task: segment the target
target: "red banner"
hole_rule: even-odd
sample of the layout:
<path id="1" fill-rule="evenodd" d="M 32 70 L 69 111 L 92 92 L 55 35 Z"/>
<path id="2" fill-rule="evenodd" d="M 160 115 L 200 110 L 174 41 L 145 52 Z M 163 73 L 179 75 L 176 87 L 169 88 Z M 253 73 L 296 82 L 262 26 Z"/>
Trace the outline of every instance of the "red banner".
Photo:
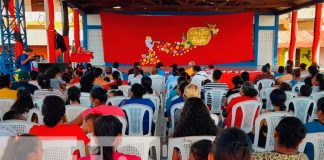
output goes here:
<path id="1" fill-rule="evenodd" d="M 253 47 L 253 21 L 254 13 L 250 12 L 249 13 L 194 16 L 190 15 L 174 15 L 170 16 L 162 15 L 148 15 L 118 14 L 102 12 L 101 14 L 102 32 L 104 52 L 104 58 L 106 62 L 112 62 L 117 61 L 123 64 L 132 64 L 137 61 L 140 61 L 142 65 L 153 65 L 160 61 L 166 65 L 170 65 L 174 63 L 182 65 L 187 65 L 189 61 L 193 60 L 198 64 L 225 64 L 249 61 L 254 60 Z"/>

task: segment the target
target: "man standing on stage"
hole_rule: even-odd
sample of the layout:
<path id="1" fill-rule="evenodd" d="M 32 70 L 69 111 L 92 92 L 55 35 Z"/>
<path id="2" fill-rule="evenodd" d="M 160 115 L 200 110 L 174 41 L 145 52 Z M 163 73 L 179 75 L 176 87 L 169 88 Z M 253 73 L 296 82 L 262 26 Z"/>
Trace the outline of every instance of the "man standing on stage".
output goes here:
<path id="1" fill-rule="evenodd" d="M 34 57 L 33 53 L 32 55 L 32 50 L 29 48 L 28 48 L 24 51 L 26 52 L 22 54 L 19 58 L 21 65 L 21 71 L 24 71 L 31 72 L 31 69 L 32 61 Z"/>

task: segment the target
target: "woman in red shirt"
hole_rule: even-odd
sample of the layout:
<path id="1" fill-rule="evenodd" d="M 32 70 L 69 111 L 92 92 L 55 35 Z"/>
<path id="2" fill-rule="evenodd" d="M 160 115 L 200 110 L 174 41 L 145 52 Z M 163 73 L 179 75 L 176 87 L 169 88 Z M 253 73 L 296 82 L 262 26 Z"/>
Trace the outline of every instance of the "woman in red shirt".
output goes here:
<path id="1" fill-rule="evenodd" d="M 114 89 L 118 89 L 118 86 L 124 85 L 128 85 L 128 82 L 123 80 L 121 80 L 121 76 L 119 72 L 118 71 L 114 71 L 112 74 L 112 82 L 108 83 L 108 84 L 103 86 L 103 88 L 107 89 L 105 90 Z"/>
<path id="2" fill-rule="evenodd" d="M 98 146 L 102 147 L 102 151 L 101 153 L 99 148 L 98 153 L 95 155 L 87 156 L 80 159 L 78 160 L 92 160 L 99 159 L 99 157 L 105 160 L 119 160 L 123 159 L 128 160 L 140 160 L 141 158 L 132 155 L 128 155 L 121 153 L 117 153 L 116 149 L 121 141 L 122 135 L 122 123 L 116 117 L 112 116 L 102 116 L 98 118 L 97 118 L 94 125 L 94 136 L 96 136 L 97 140 Z"/>
<path id="3" fill-rule="evenodd" d="M 240 91 L 239 92 L 241 96 L 239 97 L 233 98 L 229 103 L 226 108 L 227 117 L 225 121 L 225 123 L 228 128 L 231 127 L 232 115 L 232 110 L 234 105 L 240 102 L 250 100 L 256 100 L 256 96 L 258 93 L 253 84 L 249 82 L 244 82 L 241 87 Z M 242 119 L 243 114 L 241 108 L 239 108 L 236 113 L 235 121 L 234 126 L 236 127 L 240 127 L 242 120 Z"/>
<path id="4" fill-rule="evenodd" d="M 63 124 L 63 121 L 65 113 L 65 106 L 64 102 L 60 97 L 56 96 L 47 96 L 44 100 L 42 108 L 42 113 L 44 117 L 43 120 L 45 125 L 36 126 L 36 125 L 31 128 L 30 130 L 30 134 L 38 136 L 42 139 L 48 139 L 45 137 L 76 137 L 77 140 L 81 140 L 83 141 L 85 145 L 86 153 L 88 153 L 88 149 L 87 151 L 88 146 L 87 145 L 90 141 L 89 139 L 79 126 L 75 125 Z"/>

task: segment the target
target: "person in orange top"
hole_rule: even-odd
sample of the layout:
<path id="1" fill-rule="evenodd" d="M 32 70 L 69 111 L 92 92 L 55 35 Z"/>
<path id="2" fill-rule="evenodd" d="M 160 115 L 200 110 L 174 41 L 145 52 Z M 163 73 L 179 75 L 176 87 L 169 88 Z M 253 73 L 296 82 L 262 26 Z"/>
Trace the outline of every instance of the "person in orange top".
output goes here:
<path id="1" fill-rule="evenodd" d="M 104 78 L 102 76 L 103 70 L 100 68 L 94 68 L 92 72 L 94 77 L 95 77 L 94 83 L 92 84 L 100 86 L 104 86 L 108 84 L 108 82 L 104 80 Z"/>
<path id="2" fill-rule="evenodd" d="M 87 147 L 88 148 L 87 144 L 91 141 L 90 140 L 83 131 L 78 125 L 63 124 L 64 114 L 65 116 L 65 110 L 66 110 L 64 102 L 60 97 L 56 96 L 47 96 L 44 100 L 42 108 L 42 113 L 44 117 L 43 120 L 45 125 L 36 126 L 38 125 L 33 126 L 30 130 L 30 134 L 38 136 L 42 139 L 47 139 L 50 137 L 74 137 L 78 140 L 84 141 L 86 152 L 87 155 L 88 151 Z"/>
<path id="3" fill-rule="evenodd" d="M 194 71 L 193 70 L 194 65 L 195 67 L 195 62 L 194 61 L 190 61 L 188 65 L 189 65 L 189 69 L 188 67 L 185 71 L 188 75 L 192 76 Z"/>
<path id="4" fill-rule="evenodd" d="M 17 91 L 15 90 L 11 90 L 10 87 L 10 79 L 9 75 L 0 75 L 0 98 L 4 98 L 15 99 L 17 98 Z"/>
<path id="5" fill-rule="evenodd" d="M 239 97 L 234 98 L 231 100 L 226 108 L 227 117 L 225 121 L 225 123 L 228 128 L 231 127 L 232 117 L 232 110 L 234 105 L 240 102 L 242 102 L 248 100 L 256 100 L 256 96 L 258 93 L 253 84 L 249 82 L 244 82 L 239 92 L 241 96 Z M 242 120 L 242 118 L 243 114 L 241 109 L 238 109 L 236 113 L 235 122 L 234 126 L 236 127 L 240 127 Z"/>

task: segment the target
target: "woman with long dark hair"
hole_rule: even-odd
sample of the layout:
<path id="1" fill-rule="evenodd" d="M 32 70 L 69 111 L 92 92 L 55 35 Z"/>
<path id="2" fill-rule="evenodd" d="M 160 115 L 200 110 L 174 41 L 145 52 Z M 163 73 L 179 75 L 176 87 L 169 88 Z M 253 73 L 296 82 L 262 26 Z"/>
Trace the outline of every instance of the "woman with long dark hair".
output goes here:
<path id="1" fill-rule="evenodd" d="M 67 104 L 74 105 L 80 105 L 80 99 L 81 93 L 80 89 L 74 86 L 72 87 L 70 87 L 67 91 L 68 98 L 67 103 Z"/>
<path id="2" fill-rule="evenodd" d="M 17 94 L 17 99 L 13 105 L 11 106 L 11 110 L 14 110 L 22 114 L 28 113 L 29 110 L 35 107 L 33 103 L 33 101 L 29 90 L 25 88 L 19 88 Z"/>
<path id="3" fill-rule="evenodd" d="M 121 78 L 122 74 L 121 76 L 120 73 L 118 71 L 114 71 L 112 74 L 112 82 L 111 82 L 108 84 L 104 86 L 103 86 L 106 90 L 113 89 L 118 89 L 118 86 L 124 85 L 128 85 L 128 82 L 127 81 L 123 81 Z"/>
<path id="4" fill-rule="evenodd" d="M 97 118 L 94 124 L 94 135 L 97 140 L 98 146 L 103 149 L 98 149 L 97 155 L 93 155 L 84 157 L 79 160 L 117 160 L 121 159 L 134 160 L 140 160 L 140 158 L 136 156 L 131 155 L 127 155 L 117 152 L 116 149 L 121 141 L 122 135 L 122 123 L 116 117 L 112 116 L 102 116 L 98 118 Z"/>

